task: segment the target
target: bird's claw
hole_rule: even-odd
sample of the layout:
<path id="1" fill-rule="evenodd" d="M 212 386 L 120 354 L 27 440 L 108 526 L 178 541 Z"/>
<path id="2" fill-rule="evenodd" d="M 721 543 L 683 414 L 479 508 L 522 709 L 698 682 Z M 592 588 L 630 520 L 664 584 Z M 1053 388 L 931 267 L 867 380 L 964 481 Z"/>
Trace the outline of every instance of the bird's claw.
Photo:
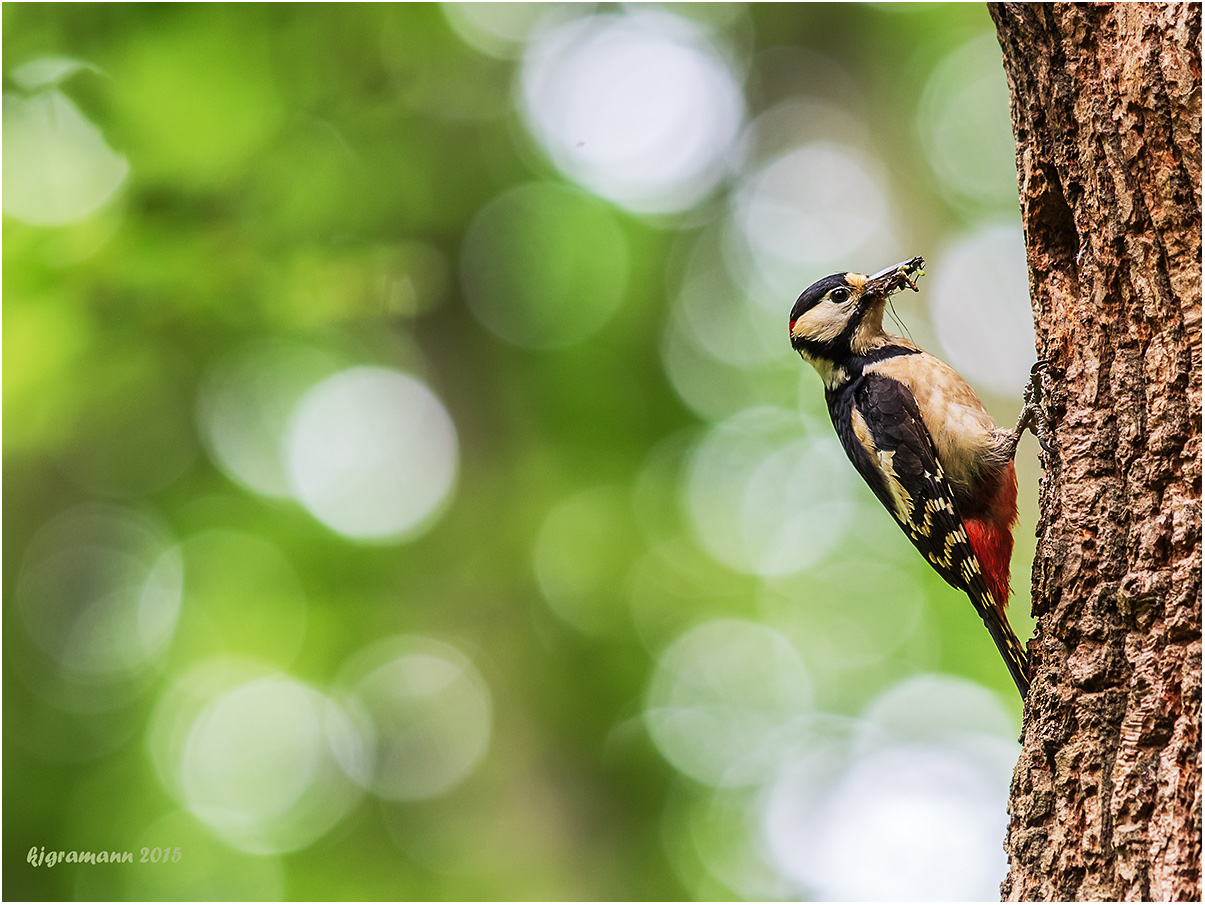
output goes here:
<path id="1" fill-rule="evenodd" d="M 1037 360 L 1031 368 L 1029 381 L 1023 395 L 1023 409 L 1016 428 L 1017 437 L 1026 429 L 1032 430 L 1042 450 L 1048 454 L 1053 454 L 1055 449 L 1051 442 L 1051 433 L 1042 405 L 1044 393 L 1044 380 L 1050 364 L 1047 359 L 1042 358 Z"/>

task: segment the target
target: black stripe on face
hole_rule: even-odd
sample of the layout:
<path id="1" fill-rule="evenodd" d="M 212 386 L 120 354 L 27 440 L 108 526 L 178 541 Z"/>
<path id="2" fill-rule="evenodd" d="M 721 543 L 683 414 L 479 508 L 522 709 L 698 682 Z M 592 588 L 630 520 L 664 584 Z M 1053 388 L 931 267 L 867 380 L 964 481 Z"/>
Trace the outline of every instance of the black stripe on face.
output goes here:
<path id="1" fill-rule="evenodd" d="M 821 341 L 792 337 L 792 344 L 793 348 L 813 359 L 820 359 L 836 363 L 849 356 L 841 354 L 840 346 L 837 340 Z"/>
<path id="2" fill-rule="evenodd" d="M 866 297 L 858 298 L 857 306 L 847 323 L 839 339 L 841 347 L 848 354 L 852 354 L 852 340 L 871 306 L 866 304 Z"/>
<path id="3" fill-rule="evenodd" d="M 802 314 L 816 305 L 832 290 L 840 287 L 851 288 L 846 280 L 846 273 L 837 273 L 825 277 L 809 286 L 798 298 L 790 313 L 790 323 L 792 327 Z"/>

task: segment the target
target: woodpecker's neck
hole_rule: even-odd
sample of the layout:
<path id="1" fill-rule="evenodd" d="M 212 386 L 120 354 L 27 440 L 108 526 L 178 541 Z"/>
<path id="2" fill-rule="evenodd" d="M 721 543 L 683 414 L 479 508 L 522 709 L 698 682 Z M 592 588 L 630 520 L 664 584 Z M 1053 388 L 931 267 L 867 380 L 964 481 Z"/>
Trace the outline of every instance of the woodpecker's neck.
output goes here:
<path id="1" fill-rule="evenodd" d="M 922 351 L 908 340 L 885 331 L 882 324 L 885 300 L 874 300 L 852 317 L 840 334 L 830 339 L 818 342 L 805 340 L 796 345 L 802 358 L 814 367 L 829 393 L 837 392 L 857 379 L 869 364 L 899 355 L 913 354 Z"/>
<path id="2" fill-rule="evenodd" d="M 872 300 L 863 308 L 860 318 L 855 318 L 851 324 L 852 332 L 849 343 L 850 352 L 855 356 L 865 356 L 878 347 L 885 344 L 892 338 L 883 329 L 883 316 L 886 302 L 886 298 Z"/>

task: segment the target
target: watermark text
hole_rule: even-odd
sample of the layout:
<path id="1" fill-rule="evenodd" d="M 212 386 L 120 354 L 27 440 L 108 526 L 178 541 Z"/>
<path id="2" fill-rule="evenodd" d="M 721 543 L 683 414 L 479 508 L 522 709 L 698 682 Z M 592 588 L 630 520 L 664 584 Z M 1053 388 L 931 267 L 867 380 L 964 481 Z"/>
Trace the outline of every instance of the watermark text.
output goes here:
<path id="1" fill-rule="evenodd" d="M 55 850 L 47 851 L 44 845 L 40 847 L 35 845 L 28 850 L 26 861 L 35 867 L 52 867 L 58 864 L 82 863 L 93 864 L 122 863 L 134 863 L 136 859 L 133 851 L 109 851 Z M 182 859 L 182 850 L 179 846 L 172 848 L 150 847 L 141 847 L 137 861 L 141 863 L 176 863 Z"/>

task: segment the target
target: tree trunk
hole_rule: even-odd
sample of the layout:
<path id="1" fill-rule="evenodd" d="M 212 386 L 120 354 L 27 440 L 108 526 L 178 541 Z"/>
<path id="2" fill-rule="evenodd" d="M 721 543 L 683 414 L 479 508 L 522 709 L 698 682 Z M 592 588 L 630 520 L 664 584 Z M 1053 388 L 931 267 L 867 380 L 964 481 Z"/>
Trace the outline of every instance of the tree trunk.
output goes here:
<path id="1" fill-rule="evenodd" d="M 1050 360 L 1046 408 L 1054 430 L 1055 453 L 1045 455 L 1037 552 L 1033 566 L 1034 684 L 1026 705 L 1022 753 L 1013 778 L 1007 840 L 1010 870 L 1001 890 L 1006 900 L 1201 900 L 1200 728 L 1201 724 L 1201 262 L 1200 203 L 1201 127 L 1200 6 L 1196 4 L 988 4 L 1002 45 L 1009 86 L 1039 354 Z"/>

